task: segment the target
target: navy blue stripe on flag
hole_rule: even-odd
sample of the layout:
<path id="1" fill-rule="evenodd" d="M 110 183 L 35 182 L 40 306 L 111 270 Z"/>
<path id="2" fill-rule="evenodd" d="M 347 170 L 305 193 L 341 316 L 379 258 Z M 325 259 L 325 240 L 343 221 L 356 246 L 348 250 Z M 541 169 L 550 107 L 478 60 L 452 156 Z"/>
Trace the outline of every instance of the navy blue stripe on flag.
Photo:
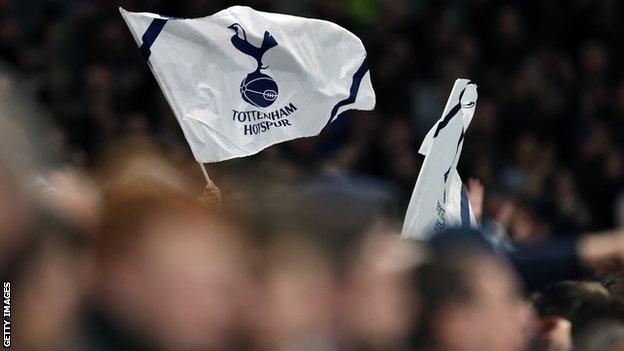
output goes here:
<path id="1" fill-rule="evenodd" d="M 436 138 L 441 130 L 447 126 L 450 121 L 459 111 L 461 107 L 461 100 L 465 92 L 466 88 L 464 88 L 460 93 L 459 97 L 458 102 L 447 114 L 437 126 L 436 130 L 434 134 L 433 138 Z M 466 86 L 473 84 L 474 85 L 473 81 L 469 81 Z"/>
<path id="2" fill-rule="evenodd" d="M 465 186 L 462 185 L 461 190 L 460 212 L 461 220 L 461 227 L 464 228 L 470 228 L 470 218 L 469 201 L 467 192 Z"/>
<path id="3" fill-rule="evenodd" d="M 434 134 L 433 138 L 436 138 L 441 130 L 447 126 L 447 125 L 450 121 L 459 111 L 461 107 L 459 103 L 457 103 L 442 120 L 438 125 Z"/>
<path id="4" fill-rule="evenodd" d="M 168 19 L 158 18 L 154 18 L 153 20 L 145 32 L 142 37 L 142 43 L 140 47 L 140 51 L 146 60 L 148 60 L 151 54 L 151 50 L 150 49 L 153 44 L 165 25 Z"/>
<path id="5" fill-rule="evenodd" d="M 366 56 L 358 70 L 354 73 L 352 83 L 350 89 L 350 93 L 349 97 L 338 102 L 333 108 L 329 119 L 326 126 L 330 124 L 334 118 L 337 113 L 339 108 L 346 105 L 354 103 L 356 100 L 360 85 L 361 81 L 366 73 L 369 69 L 368 64 L 368 59 Z"/>
<path id="6" fill-rule="evenodd" d="M 462 127 L 462 132 L 460 135 L 460 137 L 457 144 L 456 149 L 452 163 L 444 174 L 444 182 L 446 183 L 448 176 L 457 156 L 457 154 L 459 150 L 459 148 L 464 138 L 465 134 L 464 130 Z"/>

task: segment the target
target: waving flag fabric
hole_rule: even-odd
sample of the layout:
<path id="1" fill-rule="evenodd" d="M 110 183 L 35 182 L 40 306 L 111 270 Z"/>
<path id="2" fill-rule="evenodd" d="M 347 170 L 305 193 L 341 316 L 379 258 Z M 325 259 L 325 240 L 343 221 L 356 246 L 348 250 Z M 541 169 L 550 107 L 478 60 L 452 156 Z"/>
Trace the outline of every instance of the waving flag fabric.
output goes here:
<path id="1" fill-rule="evenodd" d="M 375 95 L 371 84 L 366 52 L 361 41 L 356 36 L 338 25 L 325 21 L 256 11 L 248 7 L 234 6 L 208 17 L 193 19 L 170 18 L 148 13 L 133 13 L 120 9 L 122 15 L 169 103 L 183 131 L 195 157 L 200 162 L 214 162 L 254 154 L 273 144 L 302 137 L 315 136 L 343 112 L 351 109 L 372 110 L 375 104 Z"/>
<path id="2" fill-rule="evenodd" d="M 477 85 L 466 79 L 457 79 L 454 85 L 442 116 L 433 127 L 426 136 L 419 151 L 425 158 L 416 183 L 407 211 L 402 230 L 402 236 L 425 240 L 448 227 L 476 227 L 477 224 L 469 202 L 466 190 L 456 169 L 459 160 L 466 131 L 474 114 L 477 98 Z"/>

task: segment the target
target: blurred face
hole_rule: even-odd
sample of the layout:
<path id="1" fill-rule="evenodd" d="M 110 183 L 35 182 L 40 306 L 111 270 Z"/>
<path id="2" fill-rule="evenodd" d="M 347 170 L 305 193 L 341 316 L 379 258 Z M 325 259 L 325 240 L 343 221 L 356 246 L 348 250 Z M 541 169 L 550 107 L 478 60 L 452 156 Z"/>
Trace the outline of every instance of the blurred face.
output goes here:
<path id="1" fill-rule="evenodd" d="M 452 316 L 446 319 L 451 326 L 445 330 L 447 334 L 445 339 L 450 347 L 443 349 L 448 350 L 464 350 L 469 351 L 488 350 L 511 351 L 523 350 L 526 342 L 525 333 L 528 317 L 528 310 L 520 295 L 517 283 L 508 268 L 489 258 L 479 258 L 470 263 L 472 268 L 468 278 L 473 290 L 473 298 L 468 302 L 454 306 L 456 310 L 451 312 Z"/>
<path id="2" fill-rule="evenodd" d="M 325 256 L 312 243 L 296 240 L 283 240 L 270 249 L 270 260 L 267 264 L 267 275 L 263 283 L 263 292 L 262 299 L 259 303 L 259 321 L 262 325 L 261 341 L 265 348 L 273 350 L 291 347 L 305 349 L 326 338 L 331 329 L 333 284 L 333 278 L 331 268 Z"/>
<path id="3" fill-rule="evenodd" d="M 16 324 L 21 326 L 20 331 L 16 339 L 20 339 L 20 348 L 24 350 L 58 350 L 67 349 L 74 340 L 76 329 L 68 326 L 77 326 L 82 299 L 85 261 L 83 256 L 56 242 L 46 241 L 29 261 L 25 268 L 16 276 L 18 280 L 15 285 L 19 286 L 18 295 L 15 299 L 15 312 Z M 45 294 L 40 293 L 45 290 Z"/>
<path id="4" fill-rule="evenodd" d="M 0 169 L 0 273 L 14 253 L 19 251 L 20 246 L 29 239 L 24 231 L 27 226 L 30 210 L 29 205 L 25 199 L 26 196 L 18 191 L 18 187 L 13 179 L 8 175 L 3 173 L 4 171 Z"/>
<path id="5" fill-rule="evenodd" d="M 354 265 L 353 271 L 347 285 L 347 290 L 343 301 L 344 313 L 341 327 L 345 329 L 347 341 L 369 349 L 385 350 L 397 348 L 405 339 L 413 325 L 418 303 L 409 292 L 407 277 L 410 268 L 416 264 L 418 254 L 413 247 L 402 241 L 396 232 L 389 235 L 373 234 L 365 241 L 363 252 Z"/>
<path id="6" fill-rule="evenodd" d="M 144 229 L 148 232 L 143 242 L 117 274 L 122 294 L 118 299 L 125 299 L 123 312 L 145 336 L 168 350 L 207 350 L 222 349 L 227 342 L 236 319 L 240 293 L 246 279 L 243 265 L 241 247 L 235 236 L 226 225 L 203 220 L 171 215 L 153 219 Z"/>

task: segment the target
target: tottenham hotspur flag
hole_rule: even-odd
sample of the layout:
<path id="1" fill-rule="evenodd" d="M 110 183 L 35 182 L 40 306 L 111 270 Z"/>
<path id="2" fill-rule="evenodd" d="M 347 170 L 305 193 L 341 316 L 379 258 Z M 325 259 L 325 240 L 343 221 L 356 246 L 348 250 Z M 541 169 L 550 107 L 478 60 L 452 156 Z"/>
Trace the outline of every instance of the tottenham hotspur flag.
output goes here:
<path id="1" fill-rule="evenodd" d="M 341 113 L 351 109 L 372 110 L 375 104 L 375 96 L 371 83 L 367 63 L 367 55 L 362 43 L 356 36 L 338 25 L 325 21 L 256 11 L 248 7 L 234 6 L 208 17 L 193 19 L 170 18 L 148 13 L 133 13 L 120 9 L 122 15 L 174 113 L 198 162 L 214 162 L 254 154 L 273 144 L 302 137 L 315 136 Z"/>
<path id="2" fill-rule="evenodd" d="M 470 123 L 475 110 L 477 98 L 477 85 L 466 79 L 457 79 L 454 85 L 442 116 L 426 136 L 419 151 L 425 158 L 422 166 L 409 204 L 402 231 L 402 236 L 420 239 L 427 239 L 431 236 L 449 227 L 473 227 L 477 226 L 468 198 L 466 190 L 456 169 L 460 156 L 466 130 Z"/>

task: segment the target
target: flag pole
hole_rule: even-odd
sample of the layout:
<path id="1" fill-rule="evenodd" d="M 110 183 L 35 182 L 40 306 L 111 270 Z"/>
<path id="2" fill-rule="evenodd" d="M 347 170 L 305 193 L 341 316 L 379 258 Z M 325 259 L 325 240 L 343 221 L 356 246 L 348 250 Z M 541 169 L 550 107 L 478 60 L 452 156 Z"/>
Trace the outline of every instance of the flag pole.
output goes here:
<path id="1" fill-rule="evenodd" d="M 202 171 L 202 173 L 208 185 L 211 181 L 209 176 L 203 163 L 204 162 L 198 162 Z"/>

